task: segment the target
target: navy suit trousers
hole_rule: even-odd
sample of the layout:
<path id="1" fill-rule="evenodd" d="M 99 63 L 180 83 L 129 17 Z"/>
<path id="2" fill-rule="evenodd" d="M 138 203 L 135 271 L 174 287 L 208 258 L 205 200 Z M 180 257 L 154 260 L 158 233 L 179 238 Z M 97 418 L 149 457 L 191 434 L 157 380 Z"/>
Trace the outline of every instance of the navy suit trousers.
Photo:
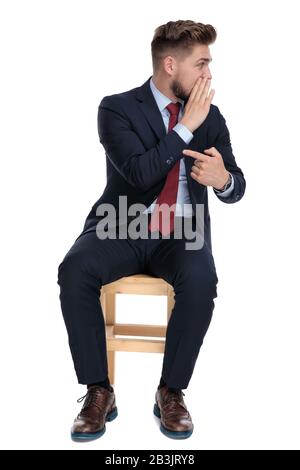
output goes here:
<path id="1" fill-rule="evenodd" d="M 217 286 L 218 280 L 212 253 L 206 242 L 198 250 L 185 250 L 186 238 L 164 238 L 161 234 L 158 239 L 148 238 L 128 239 L 99 239 L 95 231 L 80 234 L 59 265 L 57 282 L 60 287 L 60 300 L 63 317 L 67 329 L 70 349 L 78 382 L 82 384 L 94 383 L 105 379 L 108 373 L 107 355 L 104 318 L 99 298 L 101 286 L 123 277 L 139 273 L 144 273 L 163 278 L 173 286 L 175 294 L 175 304 L 167 327 L 165 349 L 161 376 L 169 387 L 185 389 L 189 384 L 202 343 L 210 323 L 214 307 L 214 300 L 217 296 Z"/>

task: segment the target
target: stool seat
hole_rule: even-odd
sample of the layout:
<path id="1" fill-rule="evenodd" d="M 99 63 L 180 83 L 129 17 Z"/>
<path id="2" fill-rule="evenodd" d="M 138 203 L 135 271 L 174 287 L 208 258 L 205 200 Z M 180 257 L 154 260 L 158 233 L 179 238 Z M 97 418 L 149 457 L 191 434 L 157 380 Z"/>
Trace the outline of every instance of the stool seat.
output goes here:
<path id="1" fill-rule="evenodd" d="M 116 323 L 116 294 L 124 294 L 163 295 L 167 296 L 167 322 L 168 324 L 174 305 L 174 292 L 173 287 L 162 278 L 152 276 L 147 274 L 141 273 L 123 277 L 117 280 L 102 286 L 100 296 L 101 305 L 105 322 L 108 368 L 108 373 L 111 384 L 115 382 L 115 351 L 141 352 L 164 353 L 165 345 L 165 340 L 167 325 L 153 325 Z M 133 336 L 133 338 L 119 337 L 121 336 Z"/>

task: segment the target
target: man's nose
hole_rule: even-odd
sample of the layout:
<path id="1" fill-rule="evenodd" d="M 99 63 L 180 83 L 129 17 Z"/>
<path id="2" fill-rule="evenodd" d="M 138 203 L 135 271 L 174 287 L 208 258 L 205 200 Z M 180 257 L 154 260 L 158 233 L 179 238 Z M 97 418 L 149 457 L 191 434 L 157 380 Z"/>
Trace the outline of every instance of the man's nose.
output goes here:
<path id="1" fill-rule="evenodd" d="M 212 75 L 208 67 L 207 67 L 205 71 L 203 71 L 201 78 L 203 78 L 212 79 Z"/>
<path id="2" fill-rule="evenodd" d="M 203 79 L 203 78 L 212 79 L 212 75 L 209 71 L 209 73 L 204 74 L 200 77 Z"/>

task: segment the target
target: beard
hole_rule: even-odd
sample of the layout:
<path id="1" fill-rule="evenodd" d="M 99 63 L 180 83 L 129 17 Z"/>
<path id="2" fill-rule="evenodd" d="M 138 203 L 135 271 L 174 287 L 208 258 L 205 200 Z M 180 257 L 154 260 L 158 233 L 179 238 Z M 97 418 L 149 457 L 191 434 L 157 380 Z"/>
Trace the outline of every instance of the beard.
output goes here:
<path id="1" fill-rule="evenodd" d="M 177 97 L 181 99 L 186 103 L 188 101 L 190 94 L 191 93 L 186 93 L 186 92 L 179 81 L 176 79 L 174 79 L 170 86 L 171 89 L 173 94 Z"/>

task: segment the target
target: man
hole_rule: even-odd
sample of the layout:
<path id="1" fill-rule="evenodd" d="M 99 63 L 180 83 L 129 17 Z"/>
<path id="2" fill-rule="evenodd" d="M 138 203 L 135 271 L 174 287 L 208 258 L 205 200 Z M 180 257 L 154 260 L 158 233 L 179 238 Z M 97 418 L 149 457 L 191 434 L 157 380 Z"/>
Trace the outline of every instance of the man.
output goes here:
<path id="1" fill-rule="evenodd" d="M 163 278 L 174 287 L 175 303 L 167 330 L 161 378 L 155 394 L 154 414 L 161 420 L 161 431 L 170 438 L 188 438 L 193 433 L 193 421 L 184 401 L 182 389 L 186 389 L 191 378 L 198 354 L 211 320 L 218 281 L 212 252 L 207 187 L 211 186 L 217 197 L 225 203 L 235 203 L 243 197 L 246 185 L 242 170 L 237 166 L 231 147 L 229 132 L 224 118 L 217 107 L 211 103 L 215 90 L 209 91 L 212 76 L 209 67 L 211 59 L 209 47 L 216 39 L 216 30 L 210 25 L 180 20 L 157 27 L 152 43 L 153 75 L 141 86 L 125 92 L 103 97 L 98 110 L 98 129 L 100 141 L 106 152 L 107 184 L 101 197 L 96 201 L 86 219 L 83 230 L 60 264 L 58 272 L 61 305 L 78 382 L 88 386 L 84 404 L 72 427 L 71 435 L 74 440 L 98 439 L 105 431 L 105 422 L 116 418 L 117 410 L 114 390 L 109 382 L 104 319 L 99 300 L 101 286 L 122 277 L 138 273 L 146 273 Z M 125 219 L 119 206 L 120 196 L 125 197 L 129 208 L 142 203 L 146 209 L 141 213 L 147 220 L 147 237 L 135 238 L 129 228 L 134 219 L 131 212 Z M 202 244 L 194 249 L 186 249 L 186 234 L 177 239 L 178 220 L 182 224 L 190 220 L 193 228 L 199 227 L 203 237 Z M 115 219 L 108 219 L 108 238 L 104 234 L 105 211 L 112 205 Z M 167 218 L 165 211 L 160 218 L 161 207 L 173 207 Z M 199 208 L 203 208 L 201 224 L 196 216 Z M 120 235 L 124 228 L 129 229 L 126 237 Z M 118 227 L 119 237 L 114 236 Z"/>

